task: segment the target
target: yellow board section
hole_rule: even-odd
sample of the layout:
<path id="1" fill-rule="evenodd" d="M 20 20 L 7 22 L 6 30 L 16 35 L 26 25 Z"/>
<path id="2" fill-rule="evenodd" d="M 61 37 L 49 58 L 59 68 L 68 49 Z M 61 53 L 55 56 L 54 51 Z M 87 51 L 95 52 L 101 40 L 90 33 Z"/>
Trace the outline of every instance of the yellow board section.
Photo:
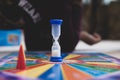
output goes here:
<path id="1" fill-rule="evenodd" d="M 28 60 L 35 60 L 37 59 L 27 58 L 25 59 Z M 18 58 L 14 58 L 13 60 L 18 60 Z"/>
<path id="2" fill-rule="evenodd" d="M 18 72 L 17 74 L 21 76 L 29 77 L 32 78 L 36 78 L 49 69 L 53 66 L 55 65 L 53 64 L 46 64 L 48 65 L 41 66 L 27 70 L 21 71 L 23 72 Z"/>
<path id="3" fill-rule="evenodd" d="M 119 65 L 115 63 L 111 63 L 107 62 L 109 63 L 101 62 L 85 62 L 88 64 L 99 64 L 103 65 L 101 64 L 106 65 L 110 65 L 119 66 Z"/>
<path id="4" fill-rule="evenodd" d="M 80 55 L 75 54 L 77 55 L 73 54 L 69 54 L 69 55 L 64 58 L 64 59 L 68 59 L 76 57 L 79 57 Z"/>

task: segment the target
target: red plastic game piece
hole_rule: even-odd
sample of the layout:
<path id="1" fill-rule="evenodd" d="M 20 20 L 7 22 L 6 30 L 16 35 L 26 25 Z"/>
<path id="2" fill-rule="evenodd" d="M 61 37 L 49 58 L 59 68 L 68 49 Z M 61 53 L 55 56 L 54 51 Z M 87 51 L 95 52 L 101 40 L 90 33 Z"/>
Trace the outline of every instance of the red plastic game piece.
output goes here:
<path id="1" fill-rule="evenodd" d="M 16 69 L 18 69 L 22 70 L 26 69 L 26 64 L 25 53 L 22 45 L 20 45 L 20 49 L 19 50 L 17 63 Z"/>

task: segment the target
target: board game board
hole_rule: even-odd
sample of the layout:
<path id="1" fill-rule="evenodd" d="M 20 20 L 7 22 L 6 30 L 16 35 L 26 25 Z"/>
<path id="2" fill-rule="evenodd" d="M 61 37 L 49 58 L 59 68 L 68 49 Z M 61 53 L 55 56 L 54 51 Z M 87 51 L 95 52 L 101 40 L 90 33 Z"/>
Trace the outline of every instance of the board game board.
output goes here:
<path id="1" fill-rule="evenodd" d="M 17 60 L 18 52 L 13 52 L 8 55 L 1 58 L 0 61 L 0 80 L 104 80 L 120 80 L 120 72 L 119 74 L 120 68 L 120 60 L 114 57 L 112 57 L 108 55 L 101 53 L 82 53 L 62 53 L 62 57 L 63 61 L 61 62 L 50 62 L 49 59 L 51 55 L 49 52 L 25 52 L 26 56 L 26 64 L 27 68 L 24 70 L 20 70 L 16 69 Z M 109 75 L 109 79 L 107 77 L 105 78 L 101 78 L 101 76 L 112 74 L 114 73 L 118 73 L 111 78 Z"/>

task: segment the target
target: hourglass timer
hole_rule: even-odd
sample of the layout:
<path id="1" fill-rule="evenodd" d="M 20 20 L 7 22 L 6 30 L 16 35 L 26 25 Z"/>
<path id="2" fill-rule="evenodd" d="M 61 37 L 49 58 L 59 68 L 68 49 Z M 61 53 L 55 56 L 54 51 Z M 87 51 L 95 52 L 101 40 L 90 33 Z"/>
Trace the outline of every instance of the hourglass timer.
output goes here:
<path id="1" fill-rule="evenodd" d="M 51 55 L 50 61 L 55 62 L 62 62 L 61 53 L 61 48 L 59 44 L 58 40 L 61 34 L 61 25 L 63 21 L 64 20 L 58 19 L 54 19 L 50 20 L 50 21 L 52 28 L 52 35 L 54 40 L 51 51 L 52 53 L 52 57 Z"/>

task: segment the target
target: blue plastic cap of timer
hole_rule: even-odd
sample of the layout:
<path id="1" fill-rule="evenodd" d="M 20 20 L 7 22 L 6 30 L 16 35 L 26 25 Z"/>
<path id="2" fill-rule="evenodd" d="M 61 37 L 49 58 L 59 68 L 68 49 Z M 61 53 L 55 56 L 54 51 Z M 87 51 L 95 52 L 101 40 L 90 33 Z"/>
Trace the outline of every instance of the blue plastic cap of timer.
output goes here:
<path id="1" fill-rule="evenodd" d="M 52 24 L 60 24 L 61 25 L 63 21 L 62 19 L 51 19 L 50 22 Z"/>

